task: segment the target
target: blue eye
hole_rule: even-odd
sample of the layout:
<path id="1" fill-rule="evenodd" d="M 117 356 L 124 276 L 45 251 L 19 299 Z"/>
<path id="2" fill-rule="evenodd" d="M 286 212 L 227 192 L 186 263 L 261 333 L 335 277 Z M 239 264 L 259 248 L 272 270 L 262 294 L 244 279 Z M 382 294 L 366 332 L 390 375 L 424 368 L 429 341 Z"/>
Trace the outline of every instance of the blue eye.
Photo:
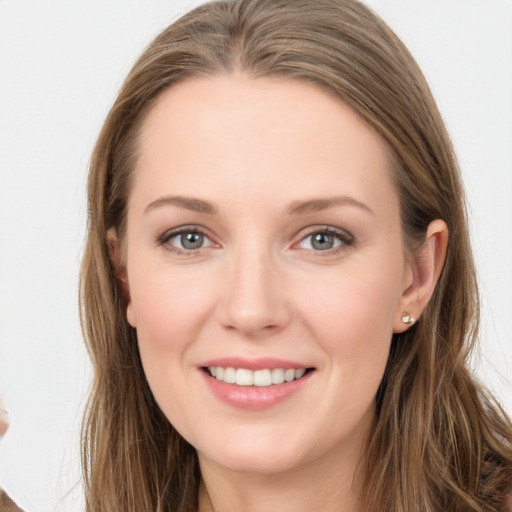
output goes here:
<path id="1" fill-rule="evenodd" d="M 331 229 L 324 229 L 311 233 L 305 237 L 299 242 L 298 247 L 316 251 L 327 251 L 338 248 L 343 245 L 351 245 L 353 240 L 351 236 L 348 235 L 348 233 Z"/>
<path id="2" fill-rule="evenodd" d="M 169 245 L 174 249 L 178 251 L 195 251 L 212 245 L 214 243 L 203 233 L 195 229 L 181 229 L 181 230 L 173 232 L 169 234 L 165 234 L 159 241 L 163 244 Z"/>

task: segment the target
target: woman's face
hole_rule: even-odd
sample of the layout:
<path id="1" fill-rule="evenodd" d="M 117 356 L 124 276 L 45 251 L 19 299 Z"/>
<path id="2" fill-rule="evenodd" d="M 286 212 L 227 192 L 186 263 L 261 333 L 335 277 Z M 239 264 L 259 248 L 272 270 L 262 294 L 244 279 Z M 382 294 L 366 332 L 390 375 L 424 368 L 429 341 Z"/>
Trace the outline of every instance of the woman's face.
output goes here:
<path id="1" fill-rule="evenodd" d="M 390 157 L 383 141 L 351 109 L 316 86 L 286 79 L 251 79 L 240 76 L 221 76 L 189 80 L 164 92 L 143 124 L 133 186 L 129 199 L 126 248 L 126 274 L 129 293 L 128 320 L 136 328 L 144 371 L 158 404 L 174 427 L 198 450 L 201 465 L 264 473 L 284 471 L 307 464 L 356 459 L 373 420 L 375 395 L 384 372 L 393 331 L 403 330 L 404 293 L 412 283 L 412 273 L 404 254 L 397 193 L 392 183 Z"/>

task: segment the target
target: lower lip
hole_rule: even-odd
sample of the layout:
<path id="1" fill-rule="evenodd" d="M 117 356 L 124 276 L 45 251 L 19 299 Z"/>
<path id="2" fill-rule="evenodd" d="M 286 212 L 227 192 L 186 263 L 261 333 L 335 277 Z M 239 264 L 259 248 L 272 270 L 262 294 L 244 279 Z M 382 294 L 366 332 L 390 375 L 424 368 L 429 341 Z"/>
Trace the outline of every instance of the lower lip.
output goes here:
<path id="1" fill-rule="evenodd" d="M 229 384 L 218 380 L 201 370 L 208 386 L 214 395 L 223 402 L 233 407 L 250 411 L 259 411 L 271 408 L 283 402 L 300 391 L 309 380 L 311 376 L 314 372 L 309 372 L 298 380 L 283 383 L 264 387 L 250 386 L 240 386 L 233 384 Z"/>

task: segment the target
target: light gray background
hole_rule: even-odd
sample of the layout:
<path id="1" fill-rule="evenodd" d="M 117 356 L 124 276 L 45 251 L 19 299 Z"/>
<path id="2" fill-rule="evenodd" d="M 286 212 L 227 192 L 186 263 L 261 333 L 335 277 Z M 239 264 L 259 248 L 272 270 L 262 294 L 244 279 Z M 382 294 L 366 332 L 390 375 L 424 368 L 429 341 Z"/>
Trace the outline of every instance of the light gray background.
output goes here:
<path id="1" fill-rule="evenodd" d="M 0 485 L 7 489 L 28 512 L 61 510 L 68 512 L 81 510 L 80 488 L 72 486 L 79 481 L 78 426 L 89 377 L 88 359 L 82 347 L 77 314 L 77 278 L 85 224 L 85 176 L 91 148 L 113 98 L 136 56 L 158 31 L 197 2 L 172 0 L 88 0 L 60 1 L 0 0 L 0 391 L 11 418 L 11 430 L 0 445 Z M 469 195 L 475 251 L 481 277 L 484 319 L 481 358 L 476 362 L 479 373 L 512 413 L 512 228 L 512 0 L 375 0 L 369 1 L 407 43 L 429 79 L 457 149 Z"/>

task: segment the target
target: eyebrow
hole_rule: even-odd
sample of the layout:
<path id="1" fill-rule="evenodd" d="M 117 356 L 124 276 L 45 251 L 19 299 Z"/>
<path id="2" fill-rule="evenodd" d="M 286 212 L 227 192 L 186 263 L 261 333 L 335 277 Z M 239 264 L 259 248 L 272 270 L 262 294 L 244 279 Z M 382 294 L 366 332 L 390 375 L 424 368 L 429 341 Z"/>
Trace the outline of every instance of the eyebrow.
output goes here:
<path id="1" fill-rule="evenodd" d="M 312 213 L 337 206 L 351 205 L 362 209 L 373 215 L 376 215 L 367 205 L 349 196 L 337 196 L 326 198 L 315 198 L 307 200 L 299 200 L 291 202 L 285 211 L 291 215 Z M 200 199 L 182 196 L 163 196 L 153 201 L 146 206 L 145 213 L 160 207 L 169 206 L 173 206 L 204 214 L 213 215 L 217 213 L 217 209 L 212 203 Z"/>
<path id="2" fill-rule="evenodd" d="M 375 215 L 374 211 L 365 204 L 349 196 L 333 196 L 335 197 L 317 198 L 301 201 L 294 201 L 288 206 L 287 211 L 290 215 L 297 214 L 304 214 L 311 213 L 327 209 L 332 207 L 349 205 L 357 207 L 373 215 Z"/>
<path id="3" fill-rule="evenodd" d="M 217 213 L 217 208 L 211 203 L 200 199 L 181 196 L 163 196 L 153 201 L 147 205 L 144 211 L 146 213 L 160 207 L 169 206 L 174 206 L 196 212 L 213 215 Z"/>

